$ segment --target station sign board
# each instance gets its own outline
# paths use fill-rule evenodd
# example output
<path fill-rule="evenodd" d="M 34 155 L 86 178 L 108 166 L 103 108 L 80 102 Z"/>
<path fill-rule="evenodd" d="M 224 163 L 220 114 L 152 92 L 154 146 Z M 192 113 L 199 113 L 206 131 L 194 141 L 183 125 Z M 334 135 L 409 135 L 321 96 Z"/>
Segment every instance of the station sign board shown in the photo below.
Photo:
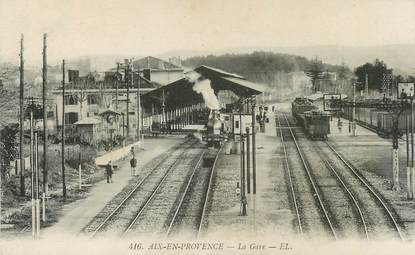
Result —
<path fill-rule="evenodd" d="M 324 94 L 323 97 L 323 101 L 324 111 L 340 111 L 341 109 L 339 102 L 341 101 L 341 94 L 333 93 L 331 94 Z"/>
<path fill-rule="evenodd" d="M 406 82 L 400 82 L 397 87 L 398 89 L 397 93 L 398 97 L 398 99 L 409 99 L 413 97 L 415 86 L 414 88 L 414 83 Z"/>
<path fill-rule="evenodd" d="M 246 134 L 246 127 L 249 127 L 249 132 L 252 133 L 252 115 L 250 114 L 235 114 L 233 120 L 233 130 L 235 135 L 238 136 L 240 133 L 245 134 Z"/>

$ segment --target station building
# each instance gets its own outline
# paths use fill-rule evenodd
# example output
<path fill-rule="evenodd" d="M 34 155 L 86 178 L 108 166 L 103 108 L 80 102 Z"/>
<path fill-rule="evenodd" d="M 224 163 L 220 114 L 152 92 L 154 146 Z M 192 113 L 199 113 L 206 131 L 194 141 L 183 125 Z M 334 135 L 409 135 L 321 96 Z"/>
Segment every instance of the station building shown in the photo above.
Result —
<path fill-rule="evenodd" d="M 248 81 L 245 77 L 207 66 L 200 66 L 189 72 L 183 78 L 171 83 L 153 90 L 143 95 L 142 99 L 143 113 L 143 130 L 147 128 L 149 132 L 160 131 L 179 131 L 189 125 L 200 124 L 206 124 L 209 111 L 206 101 L 202 95 L 194 90 L 194 82 L 191 78 L 194 74 L 198 75 L 200 80 L 209 80 L 210 86 L 219 102 L 219 110 L 228 114 L 229 116 L 235 114 L 251 114 L 251 104 L 243 99 L 250 99 L 254 96 L 260 94 L 264 91 L 265 86 Z"/>
<path fill-rule="evenodd" d="M 124 136 L 127 131 L 133 135 L 137 130 L 138 108 L 137 92 L 142 95 L 160 86 L 157 82 L 152 82 L 141 76 L 137 72 L 132 75 L 133 79 L 133 83 L 120 77 L 116 80 L 112 73 L 106 73 L 103 79 L 97 79 L 91 76 L 89 80 L 84 77 L 71 77 L 65 85 L 65 96 L 61 86 L 52 91 L 53 99 L 55 107 L 54 130 L 59 132 L 64 122 L 67 134 L 72 135 L 78 135 L 87 142 L 96 141 L 97 138 L 104 139 L 110 138 L 117 135 Z M 62 115 L 63 109 L 63 104 L 65 104 L 65 112 L 64 116 Z M 127 97 L 129 102 L 127 111 Z M 111 121 L 108 119 L 111 114 Z M 126 127 L 128 122 L 129 128 Z M 127 83 L 129 84 L 128 90 Z"/>

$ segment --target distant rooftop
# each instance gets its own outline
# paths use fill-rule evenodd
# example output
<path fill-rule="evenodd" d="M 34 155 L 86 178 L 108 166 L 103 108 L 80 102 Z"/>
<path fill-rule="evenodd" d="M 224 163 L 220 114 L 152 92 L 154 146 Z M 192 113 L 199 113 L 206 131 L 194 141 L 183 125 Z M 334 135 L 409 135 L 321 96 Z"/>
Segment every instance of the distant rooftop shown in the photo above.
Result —
<path fill-rule="evenodd" d="M 150 56 L 148 56 L 143 58 L 136 60 L 133 61 L 133 66 L 135 70 L 151 69 L 153 71 L 173 71 L 175 70 L 180 71 L 184 71 L 183 67 L 174 64 L 161 59 Z M 114 67 L 107 71 L 110 71 L 115 72 L 118 68 Z"/>
<path fill-rule="evenodd" d="M 168 70 L 170 69 L 183 70 L 183 68 L 169 62 L 165 61 L 161 59 L 150 56 L 149 56 L 133 61 L 133 65 L 134 69 L 138 69 L 140 70 L 149 68 L 153 70 Z"/>

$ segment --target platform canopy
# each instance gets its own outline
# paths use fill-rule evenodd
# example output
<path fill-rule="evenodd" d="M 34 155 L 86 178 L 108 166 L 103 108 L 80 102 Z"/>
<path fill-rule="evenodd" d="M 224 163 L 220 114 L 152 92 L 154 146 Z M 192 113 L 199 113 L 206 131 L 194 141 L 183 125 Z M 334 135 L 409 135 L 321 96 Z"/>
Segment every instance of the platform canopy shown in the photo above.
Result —
<path fill-rule="evenodd" d="M 265 90 L 265 86 L 248 81 L 242 76 L 226 72 L 225 71 L 207 66 L 201 66 L 185 74 L 189 77 L 190 73 L 195 72 L 201 76 L 201 79 L 209 79 L 211 82 L 211 86 L 217 96 L 220 91 L 232 91 L 237 96 L 241 98 L 260 94 Z M 192 89 L 195 82 L 191 82 L 188 78 L 183 78 L 156 89 L 147 93 L 142 96 L 144 107 L 151 107 L 151 104 L 156 105 L 161 105 L 164 99 L 166 107 L 171 108 L 203 102 L 203 97 Z"/>

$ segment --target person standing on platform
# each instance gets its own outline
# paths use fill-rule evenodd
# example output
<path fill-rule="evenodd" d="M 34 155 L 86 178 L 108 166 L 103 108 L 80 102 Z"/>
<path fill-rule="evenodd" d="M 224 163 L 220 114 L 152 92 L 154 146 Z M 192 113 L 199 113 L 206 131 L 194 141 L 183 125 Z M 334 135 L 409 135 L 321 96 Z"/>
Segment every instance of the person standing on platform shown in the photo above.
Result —
<path fill-rule="evenodd" d="M 339 116 L 337 125 L 338 127 L 339 133 L 341 133 L 342 127 L 342 122 Z"/>
<path fill-rule="evenodd" d="M 107 183 L 111 183 L 110 182 L 112 183 L 112 179 L 113 169 L 111 161 L 109 161 L 106 166 L 105 168 L 106 172 L 107 179 Z"/>
<path fill-rule="evenodd" d="M 136 172 L 137 161 L 134 154 L 133 153 L 133 157 L 130 161 L 131 172 L 131 176 L 135 176 L 136 175 L 135 171 Z"/>
<path fill-rule="evenodd" d="M 130 152 L 134 158 L 135 155 L 134 148 L 133 146 L 130 148 Z"/>

